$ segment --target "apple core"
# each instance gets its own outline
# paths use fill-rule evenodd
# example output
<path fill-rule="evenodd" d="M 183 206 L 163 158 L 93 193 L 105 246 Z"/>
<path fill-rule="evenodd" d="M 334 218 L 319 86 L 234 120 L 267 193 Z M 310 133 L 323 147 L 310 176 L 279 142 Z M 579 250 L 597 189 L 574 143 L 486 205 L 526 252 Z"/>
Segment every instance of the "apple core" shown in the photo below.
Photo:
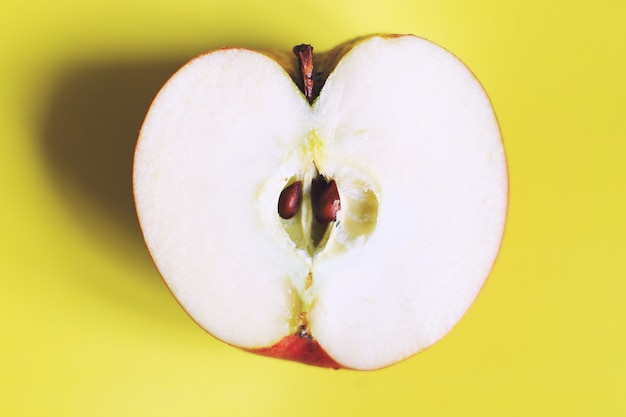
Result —
<path fill-rule="evenodd" d="M 338 242 L 342 242 L 341 247 L 347 247 L 353 242 L 362 241 L 373 232 L 376 222 L 378 203 L 376 195 L 372 189 L 364 184 L 348 179 L 339 179 L 339 185 L 336 179 L 329 180 L 321 174 L 314 164 L 309 171 L 295 175 L 288 180 L 288 185 L 281 191 L 278 203 L 278 213 L 281 225 L 297 248 L 303 251 L 312 259 L 323 250 L 332 233 L 341 233 Z M 340 193 L 338 188 L 345 184 L 345 192 Z M 344 203 L 342 211 L 342 199 Z M 340 246 L 334 246 L 336 250 Z"/>

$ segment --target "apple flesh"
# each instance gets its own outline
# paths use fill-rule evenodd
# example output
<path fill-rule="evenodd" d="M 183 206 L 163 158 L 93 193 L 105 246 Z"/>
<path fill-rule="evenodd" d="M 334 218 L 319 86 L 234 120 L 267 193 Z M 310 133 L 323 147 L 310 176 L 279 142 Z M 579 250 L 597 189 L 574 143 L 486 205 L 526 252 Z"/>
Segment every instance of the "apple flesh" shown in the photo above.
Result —
<path fill-rule="evenodd" d="M 133 181 L 138 215 L 147 246 L 162 277 L 179 303 L 200 326 L 217 338 L 245 350 L 319 366 L 368 370 L 385 367 L 414 355 L 440 339 L 461 319 L 486 281 L 500 247 L 506 217 L 508 186 L 506 162 L 498 125 L 486 93 L 467 67 L 451 53 L 421 37 L 409 36 L 367 36 L 316 56 L 290 55 L 231 48 L 212 51 L 189 62 L 170 79 L 155 98 L 142 127 L 135 154 Z"/>

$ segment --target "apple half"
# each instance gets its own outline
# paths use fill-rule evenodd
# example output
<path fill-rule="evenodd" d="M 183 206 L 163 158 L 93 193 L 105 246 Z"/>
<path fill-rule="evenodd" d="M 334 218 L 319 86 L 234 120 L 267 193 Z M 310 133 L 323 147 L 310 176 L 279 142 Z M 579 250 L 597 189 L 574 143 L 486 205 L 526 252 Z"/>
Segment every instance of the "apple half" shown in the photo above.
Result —
<path fill-rule="evenodd" d="M 508 183 L 506 162 L 498 124 L 486 93 L 467 67 L 448 51 L 418 36 L 376 36 L 361 38 L 319 55 L 301 46 L 290 55 L 231 47 L 210 52 L 191 60 L 169 80 L 155 98 L 142 127 L 136 149 L 133 178 L 137 212 L 147 246 L 162 277 L 179 303 L 200 326 L 220 340 L 249 351 L 319 366 L 371 370 L 392 365 L 428 347 L 449 332 L 469 308 L 489 274 L 500 247 L 507 210 Z"/>

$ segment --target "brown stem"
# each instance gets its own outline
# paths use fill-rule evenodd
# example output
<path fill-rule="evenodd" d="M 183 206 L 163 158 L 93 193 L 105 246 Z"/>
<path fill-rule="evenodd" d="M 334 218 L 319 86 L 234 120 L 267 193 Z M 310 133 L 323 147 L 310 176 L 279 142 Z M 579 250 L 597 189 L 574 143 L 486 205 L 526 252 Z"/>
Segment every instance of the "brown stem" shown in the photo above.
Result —
<path fill-rule="evenodd" d="M 302 78 L 304 95 L 311 104 L 314 99 L 314 83 L 313 48 L 311 45 L 303 44 L 302 45 L 298 45 L 293 48 L 293 53 L 297 56 L 300 67 Z"/>

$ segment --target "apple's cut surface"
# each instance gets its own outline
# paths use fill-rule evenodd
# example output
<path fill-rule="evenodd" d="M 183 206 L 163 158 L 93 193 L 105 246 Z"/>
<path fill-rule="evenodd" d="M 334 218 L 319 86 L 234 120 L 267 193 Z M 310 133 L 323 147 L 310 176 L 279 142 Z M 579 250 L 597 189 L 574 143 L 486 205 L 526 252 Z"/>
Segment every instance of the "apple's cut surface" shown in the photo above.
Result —
<path fill-rule="evenodd" d="M 367 370 L 385 367 L 414 355 L 444 336 L 468 310 L 489 274 L 500 247 L 507 210 L 508 183 L 506 162 L 498 124 L 486 93 L 467 67 L 448 51 L 418 36 L 367 36 L 318 55 L 305 45 L 294 48 L 294 54 L 259 52 L 241 48 L 225 48 L 199 56 L 180 69 L 158 93 L 144 122 L 136 148 L 133 177 L 136 206 L 144 237 L 154 262 L 174 296 L 193 319 L 209 333 L 227 343 L 249 351 L 320 366 Z"/>

